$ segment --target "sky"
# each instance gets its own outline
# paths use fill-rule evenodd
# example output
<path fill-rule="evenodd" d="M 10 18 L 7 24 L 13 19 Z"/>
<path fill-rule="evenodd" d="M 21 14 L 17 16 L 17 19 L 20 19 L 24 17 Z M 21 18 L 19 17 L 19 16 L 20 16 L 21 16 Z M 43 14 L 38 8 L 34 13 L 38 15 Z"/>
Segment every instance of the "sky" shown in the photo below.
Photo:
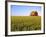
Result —
<path fill-rule="evenodd" d="M 29 16 L 30 15 L 32 11 L 37 11 L 39 16 L 41 16 L 41 6 L 28 6 L 16 5 L 11 5 L 11 16 Z"/>

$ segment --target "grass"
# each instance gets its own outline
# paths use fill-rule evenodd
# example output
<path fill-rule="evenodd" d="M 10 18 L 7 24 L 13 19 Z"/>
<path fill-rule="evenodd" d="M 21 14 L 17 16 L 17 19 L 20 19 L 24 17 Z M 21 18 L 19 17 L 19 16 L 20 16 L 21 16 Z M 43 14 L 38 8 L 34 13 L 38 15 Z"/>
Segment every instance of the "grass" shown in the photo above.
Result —
<path fill-rule="evenodd" d="M 36 30 L 40 30 L 41 28 L 41 16 L 11 16 L 11 31 L 27 31 Z"/>

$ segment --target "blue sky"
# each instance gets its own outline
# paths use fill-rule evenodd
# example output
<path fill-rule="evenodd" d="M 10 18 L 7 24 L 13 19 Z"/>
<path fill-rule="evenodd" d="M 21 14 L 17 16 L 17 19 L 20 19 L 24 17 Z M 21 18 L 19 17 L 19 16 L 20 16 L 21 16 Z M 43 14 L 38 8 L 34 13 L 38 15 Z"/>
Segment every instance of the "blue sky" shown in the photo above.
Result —
<path fill-rule="evenodd" d="M 32 11 L 37 11 L 39 16 L 41 15 L 41 6 L 28 6 L 16 5 L 11 5 L 11 16 L 29 16 Z"/>

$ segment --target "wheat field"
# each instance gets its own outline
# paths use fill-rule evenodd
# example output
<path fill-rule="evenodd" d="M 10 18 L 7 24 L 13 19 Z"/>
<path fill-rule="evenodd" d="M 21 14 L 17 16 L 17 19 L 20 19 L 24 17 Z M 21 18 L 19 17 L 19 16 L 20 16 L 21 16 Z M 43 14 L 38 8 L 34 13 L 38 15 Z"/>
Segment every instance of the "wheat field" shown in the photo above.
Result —
<path fill-rule="evenodd" d="M 41 16 L 11 16 L 11 31 L 29 31 L 36 30 L 40 30 L 41 28 Z"/>

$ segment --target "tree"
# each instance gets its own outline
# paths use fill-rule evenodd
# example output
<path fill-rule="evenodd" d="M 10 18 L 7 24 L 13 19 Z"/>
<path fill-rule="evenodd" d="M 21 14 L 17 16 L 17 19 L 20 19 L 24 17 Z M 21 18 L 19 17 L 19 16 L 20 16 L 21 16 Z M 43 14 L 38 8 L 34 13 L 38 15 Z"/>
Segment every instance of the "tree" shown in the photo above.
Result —
<path fill-rule="evenodd" d="M 32 11 L 30 15 L 31 16 L 38 16 L 38 12 L 36 11 Z"/>

